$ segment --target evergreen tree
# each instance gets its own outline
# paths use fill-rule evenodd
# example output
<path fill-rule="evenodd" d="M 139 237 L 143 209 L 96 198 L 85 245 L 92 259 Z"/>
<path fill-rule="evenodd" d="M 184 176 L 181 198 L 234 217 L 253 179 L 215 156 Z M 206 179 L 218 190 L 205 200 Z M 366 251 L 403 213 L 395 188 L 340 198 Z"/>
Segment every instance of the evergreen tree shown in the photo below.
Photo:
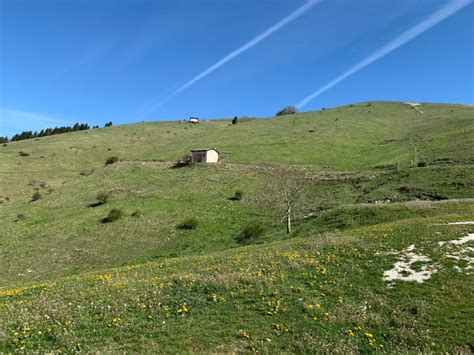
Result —
<path fill-rule="evenodd" d="M 11 139 L 11 141 L 18 141 L 28 139 L 53 135 L 70 132 L 90 129 L 90 126 L 86 123 L 77 123 L 72 126 L 65 126 L 43 129 L 40 132 L 24 131 L 18 134 L 15 134 Z M 5 143 L 9 141 L 7 137 L 0 137 L 0 143 Z M 113 122 L 109 122 L 108 125 L 111 126 Z M 96 128 L 100 128 L 97 125 Z"/>

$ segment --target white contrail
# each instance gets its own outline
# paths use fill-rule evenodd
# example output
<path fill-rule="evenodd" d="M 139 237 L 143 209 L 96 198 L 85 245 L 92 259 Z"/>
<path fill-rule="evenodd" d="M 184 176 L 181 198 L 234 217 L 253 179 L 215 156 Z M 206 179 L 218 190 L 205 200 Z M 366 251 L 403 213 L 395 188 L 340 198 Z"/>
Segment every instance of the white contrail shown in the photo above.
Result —
<path fill-rule="evenodd" d="M 403 45 L 457 12 L 472 2 L 472 0 L 452 0 L 446 5 L 432 14 L 423 21 L 414 26 L 370 55 L 360 62 L 353 66 L 343 73 L 314 92 L 295 105 L 299 109 L 306 105 L 310 101 L 324 92 L 328 90 L 350 76 L 372 63 L 383 57 L 399 47 Z"/>
<path fill-rule="evenodd" d="M 146 111 L 149 112 L 161 105 L 182 91 L 191 86 L 211 73 L 226 63 L 250 49 L 271 35 L 309 11 L 314 6 L 323 0 L 308 0 L 307 2 L 264 32 L 255 37 L 237 49 L 231 52 L 214 64 L 180 86 L 167 97 L 156 105 L 150 105 Z"/>

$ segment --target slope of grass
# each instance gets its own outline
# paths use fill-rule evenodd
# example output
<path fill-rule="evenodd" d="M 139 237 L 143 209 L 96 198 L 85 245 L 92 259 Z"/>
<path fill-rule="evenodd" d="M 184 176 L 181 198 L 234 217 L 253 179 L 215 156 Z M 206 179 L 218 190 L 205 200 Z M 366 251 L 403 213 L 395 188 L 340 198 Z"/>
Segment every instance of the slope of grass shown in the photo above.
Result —
<path fill-rule="evenodd" d="M 427 218 L 356 229 L 349 232 L 314 235 L 308 238 L 248 247 L 196 257 L 185 257 L 127 267 L 0 291 L 0 351 L 95 351 L 220 352 L 224 351 L 295 352 L 367 352 L 375 350 L 394 352 L 470 351 L 472 337 L 472 275 L 455 271 L 453 263 L 438 246 L 437 241 L 454 239 L 464 236 L 468 229 L 464 226 L 438 226 L 439 218 Z M 406 248 L 410 244 L 416 244 L 417 250 L 429 256 L 435 264 L 437 272 L 424 284 L 397 281 L 391 289 L 382 278 L 383 271 L 391 268 L 397 257 L 392 252 Z M 465 218 L 463 214 L 452 213 L 451 218 L 458 220 Z M 467 212 L 472 215 L 472 203 Z"/>
<path fill-rule="evenodd" d="M 367 170 L 399 163 L 403 166 L 409 166 L 414 161 L 448 159 L 459 162 L 474 162 L 474 109 L 468 106 L 423 104 L 424 115 L 402 103 L 374 103 L 370 104 L 360 104 L 316 112 L 310 112 L 264 120 L 249 120 L 232 126 L 228 120 L 205 121 L 197 125 L 173 122 L 147 123 L 59 135 L 33 140 L 16 142 L 0 148 L 0 178 L 4 183 L 0 185 L 0 195 L 16 199 L 28 192 L 25 186 L 32 180 L 47 179 L 51 186 L 56 187 L 75 179 L 79 173 L 87 173 L 101 168 L 108 157 L 115 156 L 125 160 L 150 160 L 175 161 L 191 149 L 204 146 L 218 147 L 228 162 L 245 163 L 307 164 L 333 170 Z M 30 153 L 27 157 L 20 157 L 19 151 Z"/>
<path fill-rule="evenodd" d="M 471 108 L 458 105 L 424 105 L 424 115 L 402 103 L 374 103 L 288 116 L 265 120 L 248 120 L 232 126 L 226 121 L 211 121 L 196 125 L 173 122 L 139 124 L 87 131 L 13 143 L 0 148 L 0 197 L 8 197 L 10 201 L 0 204 L 0 229 L 6 231 L 0 238 L 0 285 L 69 275 L 99 268 L 181 255 L 200 254 L 237 247 L 235 238 L 246 225 L 257 219 L 267 227 L 263 241 L 283 239 L 285 235 L 278 217 L 268 214 L 259 202 L 261 186 L 274 179 L 271 163 L 287 169 L 286 174 L 293 174 L 288 163 L 297 164 L 306 171 L 309 181 L 307 191 L 308 206 L 318 216 L 306 225 L 317 230 L 328 230 L 354 225 L 349 220 L 358 216 L 351 204 L 363 202 L 398 201 L 474 197 L 473 165 L 469 165 L 472 141 L 466 137 L 446 148 L 446 154 L 431 156 L 430 161 L 438 164 L 412 168 L 402 155 L 413 148 L 407 141 L 417 142 L 417 155 L 443 143 L 446 135 L 461 135 L 472 130 Z M 225 156 L 225 165 L 171 169 L 170 164 L 162 161 L 174 160 L 194 146 L 217 146 Z M 385 159 L 391 156 L 401 157 L 400 173 L 393 169 L 363 172 L 340 173 L 332 168 L 352 169 L 359 165 L 368 170 L 391 162 L 378 160 L 379 155 Z M 198 219 L 198 230 L 180 230 L 175 227 L 189 216 Z M 111 223 L 100 223 L 112 209 L 119 209 L 125 217 Z M 110 194 L 108 202 L 92 208 L 99 193 Z M 238 202 L 229 200 L 236 190 L 244 190 L 244 199 Z M 105 166 L 106 157 L 119 156 L 124 161 Z M 368 207 L 363 207 L 368 216 L 380 215 Z M 417 129 L 426 133 L 423 138 L 414 139 Z M 22 157 L 17 151 L 29 152 L 30 156 Z M 367 216 L 375 225 L 380 219 Z"/>
<path fill-rule="evenodd" d="M 333 230 L 343 230 L 365 226 L 376 225 L 387 223 L 394 221 L 409 221 L 420 218 L 435 217 L 446 220 L 463 214 L 465 220 L 472 220 L 474 199 L 461 199 L 438 202 L 416 201 L 411 201 L 402 203 L 380 204 L 376 205 L 370 204 L 362 204 L 346 205 L 323 211 L 307 219 L 298 221 L 297 226 L 297 233 L 302 235 L 313 232 L 327 232 Z"/>
<path fill-rule="evenodd" d="M 237 188 L 245 188 L 254 181 L 250 177 L 241 182 L 235 174 L 217 169 L 202 167 L 183 169 L 157 169 L 142 167 L 117 166 L 105 173 L 81 179 L 32 203 L 11 205 L 1 210 L 1 225 L 9 229 L 9 237 L 1 239 L 0 273 L 3 283 L 16 280 L 41 279 L 65 275 L 81 271 L 90 271 L 105 265 L 119 265 L 143 255 L 152 258 L 197 252 L 203 253 L 235 246 L 234 238 L 246 222 L 255 218 L 255 209 L 244 201 L 240 203 L 229 200 Z M 176 226 L 188 217 L 195 217 L 199 223 L 196 230 L 180 230 Z M 113 209 L 120 209 L 124 215 L 121 219 L 105 224 L 100 221 Z M 97 193 L 107 191 L 111 196 L 105 204 L 93 207 Z M 24 216 L 21 221 L 17 217 L 20 212 Z M 15 258 L 20 253 L 27 258 Z M 214 188 L 217 181 L 219 189 Z M 138 211 L 138 216 L 131 215 Z"/>
<path fill-rule="evenodd" d="M 145 123 L 61 135 L 0 145 L 0 351 L 86 351 L 231 352 L 235 351 L 292 352 L 336 351 L 343 352 L 386 350 L 393 352 L 472 351 L 472 276 L 466 268 L 470 259 L 455 260 L 436 242 L 460 237 L 474 231 L 471 225 L 447 226 L 441 223 L 474 220 L 474 109 L 463 105 L 422 104 L 422 113 L 401 102 L 360 104 L 269 119 L 251 119 L 232 126 L 228 120 L 205 121 L 197 125 L 175 122 Z M 268 201 L 278 205 L 277 196 L 265 196 L 268 184 L 278 184 L 283 175 L 300 179 L 304 190 L 304 211 L 295 211 L 294 234 L 288 238 L 280 215 L 268 210 Z M 382 272 L 392 267 L 400 252 L 412 244 L 430 258 L 435 274 L 424 284 L 397 282 L 389 289 Z M 224 161 L 214 166 L 197 165 L 174 170 L 171 164 L 194 147 L 213 146 L 223 153 Z M 242 247 L 236 236 L 255 221 L 264 227 L 264 234 L 251 246 Z M 184 229 L 178 226 L 188 219 L 196 220 L 196 228 Z M 241 200 L 232 200 L 237 190 L 243 193 Z M 119 161 L 105 164 L 110 157 L 119 157 Z"/>
<path fill-rule="evenodd" d="M 218 166 L 198 166 L 180 169 L 164 168 L 160 165 L 126 164 L 119 163 L 87 177 L 80 176 L 74 181 L 49 193 L 41 188 L 42 198 L 31 203 L 11 202 L 0 207 L 0 227 L 7 232 L 0 239 L 0 285 L 34 280 L 38 281 L 112 266 L 185 255 L 206 253 L 240 246 L 236 238 L 246 225 L 256 220 L 265 226 L 266 233 L 260 241 L 264 242 L 286 238 L 285 231 L 279 217 L 271 214 L 261 206 L 261 186 L 276 177 L 264 171 L 245 171 Z M 341 182 L 320 174 L 311 175 L 319 179 L 308 181 L 306 201 L 314 217 L 296 223 L 295 234 L 319 231 L 326 231 L 419 216 L 446 214 L 450 210 L 457 211 L 465 206 L 447 202 L 446 208 L 420 210 L 405 204 L 361 205 L 356 203 L 370 196 L 375 200 L 389 197 L 400 202 L 417 198 L 398 191 L 409 184 L 416 191 L 431 193 L 432 180 L 411 178 L 425 173 L 418 168 L 396 174 L 400 179 L 386 173 L 369 180 L 348 176 Z M 438 181 L 437 189 L 442 189 L 444 198 L 474 197 L 468 172 L 474 170 L 466 166 L 458 179 L 438 173 L 445 178 Z M 198 221 L 197 230 L 183 230 L 176 227 L 187 218 L 194 218 Z M 123 217 L 110 223 L 101 223 L 112 209 L 121 210 Z M 454 190 L 444 189 L 441 183 L 448 180 L 466 185 Z M 110 195 L 106 203 L 97 205 L 97 194 L 105 193 Z M 244 191 L 242 201 L 230 200 L 236 190 Z"/>

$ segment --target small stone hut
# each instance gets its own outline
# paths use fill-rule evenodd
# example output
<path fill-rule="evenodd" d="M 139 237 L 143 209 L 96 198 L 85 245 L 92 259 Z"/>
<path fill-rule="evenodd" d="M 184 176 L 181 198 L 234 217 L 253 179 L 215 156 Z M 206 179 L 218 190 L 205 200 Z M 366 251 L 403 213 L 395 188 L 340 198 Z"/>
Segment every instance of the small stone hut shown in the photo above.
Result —
<path fill-rule="evenodd" d="M 202 149 L 195 149 L 191 151 L 192 155 L 191 156 L 191 162 L 194 163 L 217 163 L 219 159 L 220 153 L 214 148 L 204 148 Z"/>

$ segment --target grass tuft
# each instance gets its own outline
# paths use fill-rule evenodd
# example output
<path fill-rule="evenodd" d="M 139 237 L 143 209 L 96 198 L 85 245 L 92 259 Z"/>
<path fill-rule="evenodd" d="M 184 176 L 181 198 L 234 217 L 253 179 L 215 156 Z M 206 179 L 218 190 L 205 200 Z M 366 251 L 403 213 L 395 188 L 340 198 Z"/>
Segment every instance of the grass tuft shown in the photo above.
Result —
<path fill-rule="evenodd" d="M 177 225 L 177 227 L 178 229 L 191 230 L 197 229 L 199 223 L 197 219 L 193 217 L 191 217 L 186 219 Z"/>
<path fill-rule="evenodd" d="M 110 210 L 108 215 L 100 221 L 103 223 L 110 223 L 115 221 L 119 219 L 123 216 L 123 214 L 122 210 L 118 209 L 114 209 Z"/>

